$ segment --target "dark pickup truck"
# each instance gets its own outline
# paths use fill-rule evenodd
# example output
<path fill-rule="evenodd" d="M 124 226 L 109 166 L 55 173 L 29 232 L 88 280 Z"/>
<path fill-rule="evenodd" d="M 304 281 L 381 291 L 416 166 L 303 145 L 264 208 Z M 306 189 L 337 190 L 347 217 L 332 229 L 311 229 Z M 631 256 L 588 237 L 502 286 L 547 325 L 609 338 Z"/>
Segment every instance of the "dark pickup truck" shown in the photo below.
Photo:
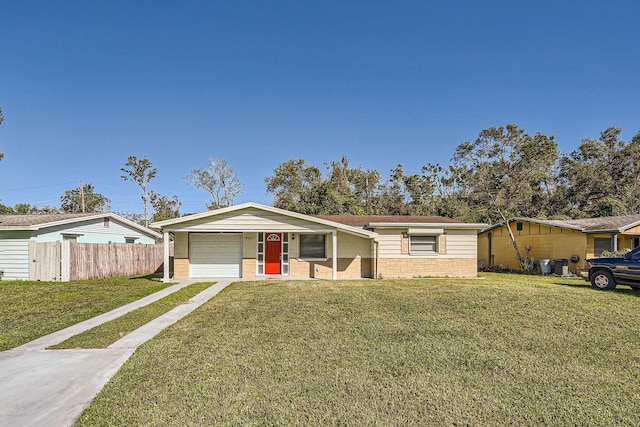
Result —
<path fill-rule="evenodd" d="M 581 277 L 590 282 L 593 288 L 601 290 L 613 290 L 618 284 L 629 286 L 635 290 L 640 290 L 640 246 L 625 254 L 623 257 L 601 258 L 586 259 L 584 267 L 581 271 Z"/>

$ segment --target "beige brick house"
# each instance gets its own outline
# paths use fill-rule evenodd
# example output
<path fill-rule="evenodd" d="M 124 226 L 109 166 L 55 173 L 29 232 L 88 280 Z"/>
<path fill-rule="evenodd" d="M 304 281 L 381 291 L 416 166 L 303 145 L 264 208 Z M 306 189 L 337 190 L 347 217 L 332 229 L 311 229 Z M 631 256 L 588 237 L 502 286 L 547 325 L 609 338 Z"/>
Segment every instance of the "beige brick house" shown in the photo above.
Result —
<path fill-rule="evenodd" d="M 254 203 L 246 203 L 239 205 L 154 223 L 150 227 L 161 230 L 167 250 L 172 236 L 175 244 L 174 279 L 228 277 L 257 278 L 280 277 L 295 279 L 321 278 L 326 279 L 425 277 L 429 276 L 470 277 L 477 275 L 477 232 L 487 224 L 469 224 L 442 217 L 414 216 L 310 216 Z M 170 280 L 170 271 L 164 270 L 164 280 Z M 165 265 L 169 266 L 168 249 L 165 254 Z"/>

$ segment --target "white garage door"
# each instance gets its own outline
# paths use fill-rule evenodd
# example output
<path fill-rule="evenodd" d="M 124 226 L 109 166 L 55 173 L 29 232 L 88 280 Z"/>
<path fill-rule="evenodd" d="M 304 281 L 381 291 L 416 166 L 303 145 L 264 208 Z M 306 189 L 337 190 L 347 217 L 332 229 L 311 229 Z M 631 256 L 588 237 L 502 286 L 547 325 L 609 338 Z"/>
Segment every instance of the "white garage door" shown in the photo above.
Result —
<path fill-rule="evenodd" d="M 242 234 L 191 234 L 190 239 L 190 278 L 231 277 L 240 277 L 242 257 Z"/>

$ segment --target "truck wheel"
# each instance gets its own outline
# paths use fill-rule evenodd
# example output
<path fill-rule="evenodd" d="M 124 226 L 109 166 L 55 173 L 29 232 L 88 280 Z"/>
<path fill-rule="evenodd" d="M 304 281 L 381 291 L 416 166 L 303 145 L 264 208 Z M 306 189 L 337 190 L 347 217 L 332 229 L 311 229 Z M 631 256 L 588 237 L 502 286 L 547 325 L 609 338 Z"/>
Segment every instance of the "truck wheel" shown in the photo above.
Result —
<path fill-rule="evenodd" d="M 610 272 L 606 270 L 596 270 L 591 276 L 591 283 L 593 288 L 600 290 L 613 290 L 616 286 L 615 280 Z"/>

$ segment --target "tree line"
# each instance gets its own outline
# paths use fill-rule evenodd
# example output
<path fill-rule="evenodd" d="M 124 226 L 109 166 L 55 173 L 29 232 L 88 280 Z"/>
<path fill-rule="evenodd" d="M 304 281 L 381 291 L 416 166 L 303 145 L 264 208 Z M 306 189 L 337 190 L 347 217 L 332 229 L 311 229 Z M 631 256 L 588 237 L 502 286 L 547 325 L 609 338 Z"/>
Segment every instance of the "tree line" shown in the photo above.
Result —
<path fill-rule="evenodd" d="M 600 137 L 584 139 L 576 149 L 568 153 L 560 152 L 554 137 L 540 133 L 530 134 L 514 124 L 483 129 L 475 140 L 464 142 L 457 146 L 449 164 L 426 163 L 418 173 L 407 173 L 401 163 L 389 171 L 389 178 L 385 180 L 379 171 L 352 165 L 347 156 L 325 163 L 320 167 L 309 164 L 303 159 L 293 159 L 281 162 L 265 180 L 266 190 L 273 198 L 273 206 L 305 214 L 378 215 L 438 215 L 470 222 L 495 223 L 510 217 L 520 216 L 553 219 L 597 217 L 640 213 L 640 131 L 629 141 L 621 140 L 621 128 L 611 127 L 600 133 Z M 130 156 L 121 170 L 123 180 L 133 182 L 140 188 L 144 214 L 122 214 L 142 224 L 179 217 L 181 203 L 176 195 L 170 197 L 153 192 L 149 185 L 159 172 L 146 157 Z M 232 205 L 236 196 L 242 193 L 243 187 L 235 172 L 225 160 L 211 156 L 207 168 L 194 169 L 184 178 L 188 183 L 208 193 L 211 199 L 205 208 L 212 209 Z M 60 208 L 50 207 L 40 208 L 24 203 L 10 207 L 0 204 L 0 213 L 106 212 L 111 209 L 111 199 L 95 191 L 93 184 L 82 184 L 77 188 L 67 190 L 60 198 Z"/>
<path fill-rule="evenodd" d="M 583 140 L 577 149 L 569 153 L 560 152 L 554 137 L 538 133 L 531 135 L 514 124 L 482 130 L 475 140 L 462 143 L 456 147 L 450 164 L 426 163 L 419 173 L 407 173 L 401 163 L 390 171 L 390 178 L 384 182 L 379 171 L 351 166 L 348 157 L 325 164 L 325 171 L 300 159 L 293 159 L 279 164 L 271 177 L 265 179 L 267 189 L 274 197 L 274 206 L 306 214 L 438 215 L 470 222 L 495 223 L 510 217 L 520 216 L 553 219 L 597 217 L 640 213 L 640 132 L 629 141 L 620 139 L 621 129 L 611 127 L 602 132 L 598 138 Z"/>

